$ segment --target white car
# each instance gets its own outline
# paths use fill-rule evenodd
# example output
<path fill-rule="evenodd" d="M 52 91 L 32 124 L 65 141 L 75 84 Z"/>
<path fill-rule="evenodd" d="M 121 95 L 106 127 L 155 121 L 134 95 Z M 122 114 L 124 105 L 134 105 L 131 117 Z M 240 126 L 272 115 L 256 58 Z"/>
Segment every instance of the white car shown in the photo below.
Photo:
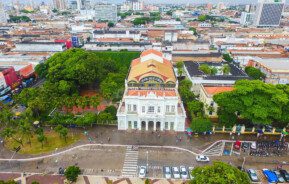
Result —
<path fill-rule="evenodd" d="M 257 142 L 252 142 L 250 148 L 252 149 L 256 149 L 257 148 L 256 143 Z"/>
<path fill-rule="evenodd" d="M 169 166 L 165 166 L 163 167 L 164 177 L 167 179 L 171 179 L 172 171 L 171 173 L 171 168 Z"/>
<path fill-rule="evenodd" d="M 176 179 L 180 179 L 180 175 L 179 168 L 177 167 L 172 167 L 173 178 L 174 177 Z"/>
<path fill-rule="evenodd" d="M 147 169 L 146 166 L 140 166 L 139 174 L 139 178 L 145 178 L 146 176 Z"/>
<path fill-rule="evenodd" d="M 188 179 L 188 174 L 187 170 L 185 166 L 180 166 L 180 170 L 181 178 L 184 179 Z"/>
<path fill-rule="evenodd" d="M 189 172 L 189 175 L 190 179 L 194 179 L 194 175 L 193 177 L 192 172 L 194 168 L 195 167 L 190 167 L 188 168 Z"/>
<path fill-rule="evenodd" d="M 209 162 L 209 160 L 210 162 L 209 157 L 203 155 L 199 155 L 197 156 L 196 157 L 196 161 L 201 162 Z"/>

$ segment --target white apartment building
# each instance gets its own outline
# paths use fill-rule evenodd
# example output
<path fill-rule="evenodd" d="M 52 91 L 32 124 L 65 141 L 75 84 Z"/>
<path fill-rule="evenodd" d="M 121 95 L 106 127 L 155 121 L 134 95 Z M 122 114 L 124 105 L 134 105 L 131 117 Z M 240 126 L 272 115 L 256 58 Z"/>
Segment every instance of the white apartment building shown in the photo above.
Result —
<path fill-rule="evenodd" d="M 5 11 L 3 4 L 0 2 L 0 23 L 7 23 L 8 17 L 8 16 Z"/>
<path fill-rule="evenodd" d="M 117 111 L 118 127 L 119 130 L 128 130 L 133 129 L 137 130 L 154 131 L 158 130 L 163 131 L 167 130 L 172 131 L 184 131 L 185 127 L 186 113 L 178 93 L 178 83 L 171 62 L 164 58 L 161 52 L 152 49 L 150 50 L 143 51 L 140 57 L 132 61 L 129 74 L 126 79 L 125 84 L 126 88 L 121 102 Z"/>

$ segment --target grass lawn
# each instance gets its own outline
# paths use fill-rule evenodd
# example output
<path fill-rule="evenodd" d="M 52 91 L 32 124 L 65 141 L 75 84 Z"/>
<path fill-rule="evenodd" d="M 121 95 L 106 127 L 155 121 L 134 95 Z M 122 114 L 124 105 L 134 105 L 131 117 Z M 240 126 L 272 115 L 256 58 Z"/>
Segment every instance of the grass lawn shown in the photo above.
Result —
<path fill-rule="evenodd" d="M 26 138 L 23 141 L 23 146 L 11 138 L 6 140 L 5 143 L 5 147 L 6 147 L 11 150 L 16 147 L 21 146 L 21 150 L 18 152 L 21 154 L 38 154 L 45 153 L 53 151 L 57 148 L 62 148 L 70 145 L 78 141 L 83 138 L 85 136 L 79 133 L 75 133 L 69 132 L 68 135 L 66 142 L 65 141 L 65 140 L 59 137 L 59 134 L 54 131 L 47 131 L 46 130 L 45 135 L 47 138 L 47 142 L 43 142 L 43 149 L 41 144 L 37 139 L 37 135 L 34 135 L 31 139 L 31 147 Z M 14 137 L 17 138 L 17 135 Z"/>

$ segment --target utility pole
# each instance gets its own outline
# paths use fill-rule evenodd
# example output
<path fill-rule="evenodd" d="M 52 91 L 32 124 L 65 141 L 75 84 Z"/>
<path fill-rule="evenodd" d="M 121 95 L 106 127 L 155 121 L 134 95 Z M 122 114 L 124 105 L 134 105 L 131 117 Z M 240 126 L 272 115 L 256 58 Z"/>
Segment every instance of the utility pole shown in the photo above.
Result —
<path fill-rule="evenodd" d="M 146 151 L 147 157 L 147 162 L 146 166 L 147 164 L 147 169 L 146 170 L 148 174 L 148 151 Z"/>
<path fill-rule="evenodd" d="M 244 166 L 246 158 L 247 157 L 243 157 L 243 161 L 241 170 L 243 171 Z"/>

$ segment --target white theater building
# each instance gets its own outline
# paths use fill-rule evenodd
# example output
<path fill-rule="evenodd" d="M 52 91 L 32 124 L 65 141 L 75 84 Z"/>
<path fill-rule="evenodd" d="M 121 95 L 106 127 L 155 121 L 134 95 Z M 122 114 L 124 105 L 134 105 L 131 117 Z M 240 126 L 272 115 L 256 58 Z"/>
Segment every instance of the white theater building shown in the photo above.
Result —
<path fill-rule="evenodd" d="M 129 73 L 125 82 L 125 91 L 117 113 L 118 123 L 118 130 L 129 130 L 131 129 L 153 131 L 159 130 L 162 131 L 166 130 L 175 131 L 184 131 L 185 127 L 186 113 L 177 90 L 178 84 L 171 62 L 164 58 L 161 52 L 152 49 L 142 52 L 141 57 L 132 61 Z"/>

